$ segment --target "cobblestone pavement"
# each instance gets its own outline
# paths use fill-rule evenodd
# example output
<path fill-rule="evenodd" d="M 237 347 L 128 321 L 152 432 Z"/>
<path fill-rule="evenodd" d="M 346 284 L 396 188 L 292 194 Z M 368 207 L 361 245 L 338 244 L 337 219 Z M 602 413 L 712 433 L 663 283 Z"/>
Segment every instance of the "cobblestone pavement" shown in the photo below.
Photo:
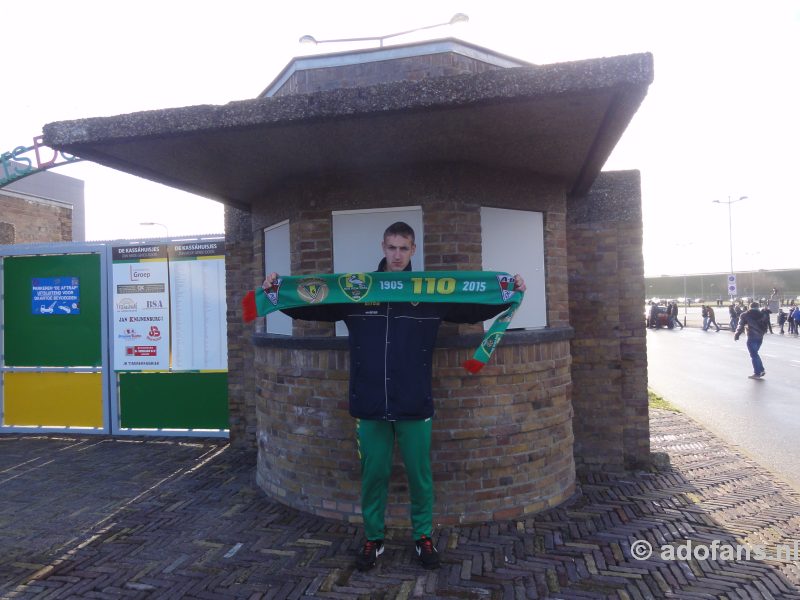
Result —
<path fill-rule="evenodd" d="M 373 572 L 361 573 L 353 568 L 354 554 L 362 541 L 360 528 L 303 514 L 267 499 L 254 484 L 254 452 L 231 449 L 222 440 L 118 439 L 77 436 L 0 435 L 0 598 L 11 598 L 413 598 L 800 598 L 800 547 L 800 496 L 684 415 L 652 410 L 652 445 L 660 466 L 651 472 L 583 477 L 580 495 L 566 505 L 528 519 L 438 529 L 434 537 L 445 561 L 440 571 L 426 572 L 413 561 L 411 544 L 397 531 Z M 647 540 L 656 550 L 648 561 L 632 558 L 636 540 Z M 663 555 L 662 544 L 687 550 L 690 540 L 696 553 L 684 560 Z M 733 547 L 745 543 L 766 555 L 734 560 Z M 785 543 L 781 557 L 775 552 Z"/>

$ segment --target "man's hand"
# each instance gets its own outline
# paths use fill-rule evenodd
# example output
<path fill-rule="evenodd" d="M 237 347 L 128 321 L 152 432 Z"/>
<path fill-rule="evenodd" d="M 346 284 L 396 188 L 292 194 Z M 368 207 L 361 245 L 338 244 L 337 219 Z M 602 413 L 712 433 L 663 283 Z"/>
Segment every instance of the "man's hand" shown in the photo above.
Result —
<path fill-rule="evenodd" d="M 734 336 L 734 340 L 737 341 L 738 341 L 738 340 L 740 336 L 739 332 L 738 334 L 737 332 Z"/>
<path fill-rule="evenodd" d="M 272 272 L 267 275 L 261 287 L 266 291 L 271 288 L 274 283 L 278 278 L 278 274 L 276 272 Z"/>

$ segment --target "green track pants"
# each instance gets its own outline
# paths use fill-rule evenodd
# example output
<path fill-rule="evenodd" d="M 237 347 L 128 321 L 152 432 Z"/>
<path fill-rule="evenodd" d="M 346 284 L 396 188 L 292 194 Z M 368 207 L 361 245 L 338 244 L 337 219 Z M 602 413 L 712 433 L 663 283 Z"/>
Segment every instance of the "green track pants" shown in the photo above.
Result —
<path fill-rule="evenodd" d="M 404 462 L 409 485 L 411 521 L 415 540 L 432 534 L 432 517 L 434 493 L 430 456 L 432 422 L 430 418 L 425 420 L 391 421 L 357 419 L 356 426 L 362 481 L 361 506 L 367 540 L 383 539 L 385 534 L 384 520 L 392 463 L 393 447 L 396 439 Z"/>

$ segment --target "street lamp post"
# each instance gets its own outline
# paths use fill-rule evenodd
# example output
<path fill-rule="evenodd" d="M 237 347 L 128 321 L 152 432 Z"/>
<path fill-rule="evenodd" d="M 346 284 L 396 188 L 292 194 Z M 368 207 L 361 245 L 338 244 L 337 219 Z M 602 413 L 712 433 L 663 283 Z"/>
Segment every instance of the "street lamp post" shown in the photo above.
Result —
<path fill-rule="evenodd" d="M 758 301 L 755 288 L 755 273 L 756 269 L 753 267 L 751 270 L 751 302 Z M 759 251 L 745 253 L 746 256 L 750 257 L 757 257 L 762 253 Z M 754 261 L 759 261 L 759 259 L 755 258 Z"/>
<path fill-rule="evenodd" d="M 142 222 L 138 225 L 145 226 L 159 226 L 164 228 L 166 237 L 169 237 L 169 231 L 167 225 L 157 222 Z"/>
<path fill-rule="evenodd" d="M 731 205 L 736 202 L 744 200 L 748 198 L 747 196 L 742 196 L 737 199 L 732 200 L 729 195 L 727 201 L 717 200 L 713 200 L 712 203 L 726 204 L 728 205 L 729 221 L 729 238 L 730 260 L 730 274 L 734 276 L 733 265 L 732 233 L 732 226 Z M 731 293 L 731 299 L 733 296 Z"/>
<path fill-rule="evenodd" d="M 687 318 L 687 310 L 688 305 L 687 292 L 687 279 L 685 271 L 684 273 L 683 279 L 684 289 L 684 314 L 683 325 L 686 326 Z"/>
<path fill-rule="evenodd" d="M 695 242 L 683 242 L 674 245 L 682 250 L 679 251 L 683 265 L 683 326 L 686 327 L 686 314 L 688 309 L 689 303 L 688 293 L 686 285 L 686 272 L 687 262 L 686 258 L 689 246 L 693 246 Z"/>
<path fill-rule="evenodd" d="M 368 41 L 378 41 L 381 48 L 384 44 L 384 40 L 395 37 L 423 30 L 461 23 L 465 23 L 469 21 L 469 17 L 463 13 L 456 13 L 449 21 L 432 25 L 425 26 L 390 34 L 379 36 L 368 36 L 364 37 L 318 40 L 310 35 L 304 35 L 299 40 L 300 43 L 310 43 L 315 44 L 345 42 Z"/>
<path fill-rule="evenodd" d="M 686 257 L 688 253 L 688 248 L 695 243 L 691 241 L 687 241 L 675 245 L 683 250 L 679 253 L 682 255 L 682 260 L 684 269 L 683 280 L 684 302 L 684 314 L 683 325 L 686 326 L 689 301 L 687 295 L 688 294 L 687 287 L 687 261 Z"/>

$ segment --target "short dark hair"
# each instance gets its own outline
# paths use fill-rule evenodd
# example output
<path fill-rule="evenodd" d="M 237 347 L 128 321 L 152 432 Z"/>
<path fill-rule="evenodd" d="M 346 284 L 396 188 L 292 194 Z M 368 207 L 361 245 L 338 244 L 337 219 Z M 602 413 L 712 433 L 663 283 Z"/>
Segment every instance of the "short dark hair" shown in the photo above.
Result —
<path fill-rule="evenodd" d="M 413 229 L 406 222 L 399 221 L 390 225 L 385 231 L 383 237 L 385 238 L 391 235 L 396 235 L 409 238 L 415 243 L 415 234 Z"/>
<path fill-rule="evenodd" d="M 750 309 L 759 308 L 759 303 L 754 301 L 750 305 Z"/>

